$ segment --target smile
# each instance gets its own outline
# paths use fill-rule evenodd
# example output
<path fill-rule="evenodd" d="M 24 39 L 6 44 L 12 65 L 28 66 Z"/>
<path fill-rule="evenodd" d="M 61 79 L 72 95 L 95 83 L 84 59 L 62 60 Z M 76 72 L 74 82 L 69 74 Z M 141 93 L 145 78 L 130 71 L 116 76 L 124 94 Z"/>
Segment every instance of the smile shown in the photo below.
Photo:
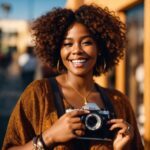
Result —
<path fill-rule="evenodd" d="M 74 67 L 83 67 L 87 61 L 86 59 L 81 59 L 79 60 L 71 60 L 72 63 Z"/>

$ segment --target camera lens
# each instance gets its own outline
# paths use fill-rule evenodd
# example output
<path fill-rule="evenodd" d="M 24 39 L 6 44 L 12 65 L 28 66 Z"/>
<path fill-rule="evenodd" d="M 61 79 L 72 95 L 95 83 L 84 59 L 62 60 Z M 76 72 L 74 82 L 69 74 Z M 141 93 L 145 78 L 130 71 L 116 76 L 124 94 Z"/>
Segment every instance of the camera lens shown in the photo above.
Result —
<path fill-rule="evenodd" d="M 102 124 L 102 120 L 101 120 L 100 116 L 94 113 L 90 113 L 92 114 L 87 115 L 85 119 L 85 125 L 88 129 L 93 131 L 99 129 L 100 128 Z"/>

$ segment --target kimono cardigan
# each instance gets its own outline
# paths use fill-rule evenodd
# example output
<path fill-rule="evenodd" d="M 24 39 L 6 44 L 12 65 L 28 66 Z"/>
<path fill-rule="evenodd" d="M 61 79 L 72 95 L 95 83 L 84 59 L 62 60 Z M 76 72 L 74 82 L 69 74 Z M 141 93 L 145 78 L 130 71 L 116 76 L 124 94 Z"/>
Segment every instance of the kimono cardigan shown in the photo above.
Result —
<path fill-rule="evenodd" d="M 54 104 L 54 94 L 48 79 L 40 79 L 42 80 L 37 80 L 32 82 L 25 90 L 20 97 L 11 115 L 8 125 L 3 145 L 2 150 L 6 150 L 11 147 L 16 146 L 23 145 L 33 139 L 33 137 L 40 134 L 53 125 L 58 118 L 57 113 L 57 111 Z M 105 91 L 112 102 L 117 118 L 121 118 L 125 120 L 133 126 L 134 132 L 134 136 L 132 141 L 130 144 L 130 148 L 127 150 L 142 150 L 144 149 L 142 144 L 140 135 L 137 127 L 137 123 L 132 109 L 130 104 L 126 96 L 120 92 L 116 90 L 106 89 L 105 87 Z M 90 150 L 113 150 L 112 142 L 90 141 Z M 71 141 L 64 144 L 58 145 L 53 149 L 55 150 L 73 150 L 74 148 Z M 66 109 L 69 107 L 67 101 L 63 100 Z M 78 150 L 82 149 L 79 146 Z"/>

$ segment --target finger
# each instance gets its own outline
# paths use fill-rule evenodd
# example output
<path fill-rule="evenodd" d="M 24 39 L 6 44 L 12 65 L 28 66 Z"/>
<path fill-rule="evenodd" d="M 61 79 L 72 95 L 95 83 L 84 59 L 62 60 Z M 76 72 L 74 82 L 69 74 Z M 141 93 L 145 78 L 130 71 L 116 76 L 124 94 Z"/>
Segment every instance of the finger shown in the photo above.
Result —
<path fill-rule="evenodd" d="M 110 130 L 119 129 L 118 132 L 118 134 L 122 134 L 123 138 L 125 136 L 130 136 L 132 138 L 134 135 L 133 129 L 131 125 L 128 123 L 115 123 L 117 124 L 113 124 L 110 129 Z"/>
<path fill-rule="evenodd" d="M 78 136 L 83 136 L 85 133 L 85 131 L 83 130 L 74 130 L 73 133 Z"/>
<path fill-rule="evenodd" d="M 123 136 L 122 134 L 118 133 L 117 136 L 116 140 L 115 138 L 115 143 L 114 144 L 118 142 L 123 144 L 120 145 L 126 145 L 124 144 L 130 141 L 130 137 L 128 136 Z"/>
<path fill-rule="evenodd" d="M 127 130 L 128 127 L 131 126 L 130 124 L 122 119 L 113 119 L 109 121 L 109 124 L 112 124 L 110 130 L 112 130 L 116 128 L 120 128 L 124 130 L 124 131 Z"/>
<path fill-rule="evenodd" d="M 124 129 L 120 129 L 118 132 L 119 134 L 123 134 L 124 136 L 127 135 L 128 135 L 127 130 L 128 129 L 122 128 Z"/>
<path fill-rule="evenodd" d="M 119 128 L 118 129 L 126 128 L 124 127 L 128 128 L 122 123 L 114 123 L 114 125 L 113 123 L 109 129 L 112 130 Z"/>
<path fill-rule="evenodd" d="M 129 134 L 131 131 L 131 126 L 129 124 L 128 126 L 123 128 L 120 130 L 119 129 L 119 133 L 121 133 L 125 135 Z"/>
<path fill-rule="evenodd" d="M 72 123 L 81 123 L 81 121 L 80 117 L 73 117 L 75 118 L 71 118 L 70 121 Z"/>
<path fill-rule="evenodd" d="M 71 128 L 72 128 L 71 131 L 73 135 L 79 136 L 83 136 L 85 133 L 85 128 L 84 124 L 80 123 L 75 123 L 77 124 L 73 124 Z"/>
<path fill-rule="evenodd" d="M 85 130 L 85 125 L 82 123 L 75 123 L 73 124 L 72 125 L 72 130 L 77 130 L 77 129 L 81 130 Z"/>
<path fill-rule="evenodd" d="M 133 128 L 129 123 L 128 126 L 124 131 L 123 134 L 125 137 L 126 135 L 131 137 L 131 140 L 133 138 L 134 134 Z"/>
<path fill-rule="evenodd" d="M 109 124 L 118 123 L 124 123 L 125 122 L 124 119 L 112 119 L 108 121 Z"/>

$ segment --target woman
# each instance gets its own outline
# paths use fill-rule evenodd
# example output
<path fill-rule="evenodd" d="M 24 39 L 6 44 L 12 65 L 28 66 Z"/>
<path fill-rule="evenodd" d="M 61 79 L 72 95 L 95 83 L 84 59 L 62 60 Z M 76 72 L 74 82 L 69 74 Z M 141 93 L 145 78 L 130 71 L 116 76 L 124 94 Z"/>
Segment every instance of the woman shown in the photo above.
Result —
<path fill-rule="evenodd" d="M 97 87 L 101 88 L 93 81 L 93 75 L 97 76 L 108 71 L 111 68 L 116 65 L 123 56 L 125 44 L 125 30 L 124 26 L 119 19 L 110 13 L 108 9 L 103 9 L 99 7 L 91 5 L 90 6 L 84 5 L 74 12 L 71 10 L 58 8 L 51 11 L 37 19 L 32 27 L 35 44 L 35 51 L 44 63 L 47 63 L 54 67 L 57 67 L 60 75 L 56 76 L 55 80 L 59 89 L 65 109 L 72 108 L 73 110 L 64 114 L 58 118 L 57 110 L 55 104 L 56 98 L 54 94 L 54 90 L 48 79 L 44 79 L 35 81 L 29 85 L 21 96 L 11 116 L 3 145 L 3 150 L 22 150 L 26 149 L 31 150 L 35 149 L 39 150 L 46 149 L 64 150 L 81 149 L 100 150 L 104 149 L 109 150 L 124 150 L 122 149 L 131 150 L 142 150 L 143 148 L 136 122 L 132 109 L 125 95 L 115 90 L 103 89 L 110 100 L 114 108 L 114 111 L 117 117 L 109 120 L 106 124 L 110 126 L 108 130 L 111 132 L 115 131 L 115 135 L 111 141 L 87 140 L 78 140 L 79 137 L 84 137 L 86 130 L 85 124 L 81 121 L 80 117 L 90 114 L 89 110 L 81 108 L 88 103 L 95 103 L 100 108 L 106 108 L 106 105 L 102 96 Z"/>

